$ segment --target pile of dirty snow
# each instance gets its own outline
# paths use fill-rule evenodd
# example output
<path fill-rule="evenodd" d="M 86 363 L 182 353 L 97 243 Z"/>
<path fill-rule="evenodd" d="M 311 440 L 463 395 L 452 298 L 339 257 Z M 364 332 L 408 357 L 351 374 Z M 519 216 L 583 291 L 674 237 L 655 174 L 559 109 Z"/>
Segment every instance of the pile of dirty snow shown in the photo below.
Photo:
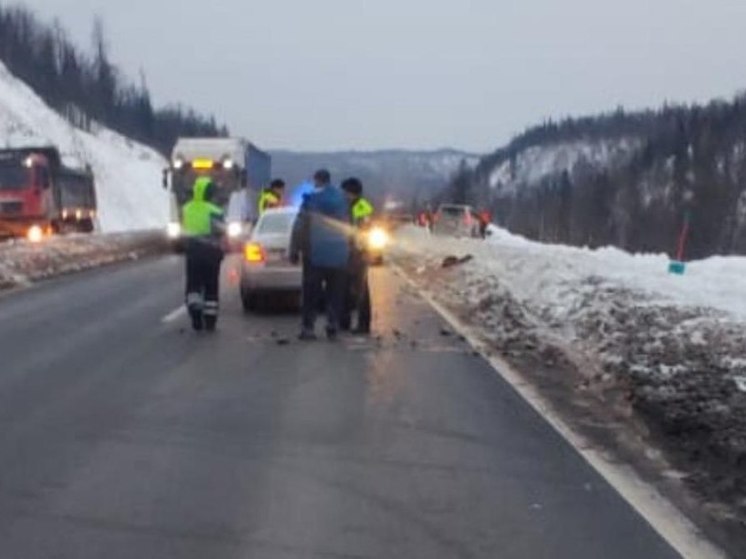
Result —
<path fill-rule="evenodd" d="M 433 237 L 418 229 L 404 233 L 398 244 L 398 258 L 412 279 L 474 326 L 488 343 L 506 359 L 528 355 L 540 357 L 558 374 L 563 374 L 557 363 L 567 363 L 585 379 L 577 388 L 588 389 L 616 386 L 628 394 L 633 410 L 687 462 L 689 474 L 707 488 L 708 496 L 734 504 L 746 520 L 746 363 L 746 257 L 722 257 L 691 263 L 685 276 L 672 276 L 667 273 L 668 258 L 660 255 L 633 255 L 614 248 L 595 250 L 538 244 L 494 227 L 489 241 Z M 442 267 L 446 256 L 464 257 L 470 255 L 473 259 L 451 267 Z"/>
<path fill-rule="evenodd" d="M 157 231 L 138 231 L 134 232 L 94 235 L 73 235 L 54 237 L 38 244 L 31 243 L 24 240 L 12 241 L 0 244 L 0 290 L 24 287 L 36 281 L 119 262 L 138 259 L 150 255 L 165 252 L 169 248 L 164 235 Z"/>
<path fill-rule="evenodd" d="M 168 219 L 169 211 L 168 198 L 161 186 L 162 169 L 167 165 L 162 157 L 155 151 L 94 123 L 90 133 L 74 127 L 48 106 L 23 82 L 16 78 L 0 62 L 0 148 L 56 146 L 62 154 L 64 163 L 73 167 L 91 166 L 96 179 L 101 231 L 108 232 L 162 228 Z"/>

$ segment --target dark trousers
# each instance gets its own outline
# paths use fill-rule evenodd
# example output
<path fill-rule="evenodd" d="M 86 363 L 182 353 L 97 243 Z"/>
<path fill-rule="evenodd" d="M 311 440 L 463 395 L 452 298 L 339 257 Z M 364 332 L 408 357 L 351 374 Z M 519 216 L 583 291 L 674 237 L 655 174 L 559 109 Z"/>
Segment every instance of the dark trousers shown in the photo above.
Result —
<path fill-rule="evenodd" d="M 351 324 L 351 312 L 357 313 L 357 329 L 370 332 L 372 315 L 369 282 L 369 266 L 367 262 L 363 261 L 357 261 L 351 268 L 348 278 L 349 283 L 347 293 L 347 299 L 343 324 L 349 327 Z"/>
<path fill-rule="evenodd" d="M 339 327 L 339 322 L 343 311 L 346 280 L 346 271 L 342 269 L 320 267 L 305 263 L 303 270 L 303 289 L 302 322 L 303 329 L 307 331 L 313 331 L 319 309 L 324 304 L 327 317 L 327 329 L 336 332 Z"/>
<path fill-rule="evenodd" d="M 219 286 L 220 270 L 223 254 L 220 249 L 205 242 L 190 240 L 186 247 L 186 301 L 189 311 L 193 318 L 204 318 L 207 327 L 213 326 L 217 321 L 219 306 Z"/>

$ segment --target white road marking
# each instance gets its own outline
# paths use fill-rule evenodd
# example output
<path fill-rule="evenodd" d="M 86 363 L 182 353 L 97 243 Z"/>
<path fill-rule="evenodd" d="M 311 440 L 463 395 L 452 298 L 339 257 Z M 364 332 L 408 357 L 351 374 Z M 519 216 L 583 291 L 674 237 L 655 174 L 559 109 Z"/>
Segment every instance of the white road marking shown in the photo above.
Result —
<path fill-rule="evenodd" d="M 182 305 L 163 317 L 161 322 L 165 324 L 171 323 L 182 318 L 186 317 L 187 313 L 186 307 Z"/>
<path fill-rule="evenodd" d="M 574 431 L 559 415 L 542 395 L 506 362 L 497 357 L 487 356 L 492 353 L 488 345 L 480 340 L 479 332 L 469 326 L 434 299 L 432 295 L 418 286 L 398 265 L 391 264 L 392 269 L 430 305 L 455 331 L 464 336 L 472 347 L 481 353 L 494 370 L 520 394 L 522 398 L 538 412 L 623 498 L 685 559 L 726 559 L 726 555 L 706 538 L 694 524 L 653 486 L 642 479 L 630 466 L 613 462 L 600 451 L 593 448 L 586 439 Z"/>

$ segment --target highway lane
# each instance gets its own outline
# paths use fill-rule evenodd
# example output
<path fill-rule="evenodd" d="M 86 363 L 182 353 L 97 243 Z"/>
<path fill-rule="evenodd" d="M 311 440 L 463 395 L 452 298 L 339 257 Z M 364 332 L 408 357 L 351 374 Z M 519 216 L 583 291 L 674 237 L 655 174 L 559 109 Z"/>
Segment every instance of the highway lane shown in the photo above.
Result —
<path fill-rule="evenodd" d="M 678 555 L 481 359 L 455 336 L 442 336 L 442 320 L 386 268 L 373 273 L 377 340 L 344 339 L 337 344 L 295 342 L 298 318 L 290 314 L 243 316 L 229 266 L 225 273 L 222 323 L 218 335 L 194 335 L 186 329 L 186 320 L 172 313 L 181 300 L 181 263 L 172 256 L 70 277 L 0 299 L 0 555 L 4 558 L 314 558 L 672 558 Z"/>

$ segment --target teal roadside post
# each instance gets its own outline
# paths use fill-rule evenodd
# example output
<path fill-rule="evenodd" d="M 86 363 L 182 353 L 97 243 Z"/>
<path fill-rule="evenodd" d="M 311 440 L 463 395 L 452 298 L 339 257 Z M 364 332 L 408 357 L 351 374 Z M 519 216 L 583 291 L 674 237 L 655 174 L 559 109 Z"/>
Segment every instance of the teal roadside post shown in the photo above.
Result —
<path fill-rule="evenodd" d="M 693 193 L 690 191 L 685 194 L 684 200 L 687 207 L 684 212 L 682 228 L 679 235 L 676 252 L 676 259 L 670 262 L 668 270 L 670 274 L 677 275 L 685 275 L 687 266 L 685 260 L 687 242 L 690 233 L 692 212 Z"/>

